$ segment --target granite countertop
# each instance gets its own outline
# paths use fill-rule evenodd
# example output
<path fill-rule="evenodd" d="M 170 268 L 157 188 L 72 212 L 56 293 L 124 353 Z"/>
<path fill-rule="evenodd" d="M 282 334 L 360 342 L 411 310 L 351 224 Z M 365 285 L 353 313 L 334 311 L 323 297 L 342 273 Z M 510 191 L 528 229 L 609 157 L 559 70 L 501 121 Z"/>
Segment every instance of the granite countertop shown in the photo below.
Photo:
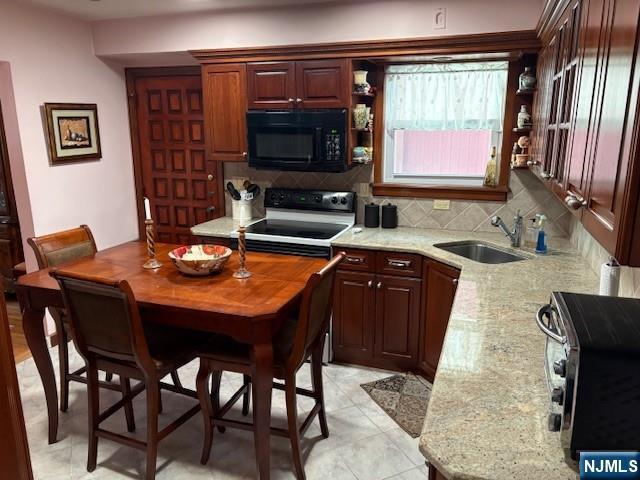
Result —
<path fill-rule="evenodd" d="M 225 216 L 193 226 L 191 229 L 191 234 L 198 236 L 208 236 L 229 238 L 232 232 L 236 230 L 240 226 L 239 222 L 233 220 L 232 217 Z M 252 223 L 254 220 L 251 220 Z"/>
<path fill-rule="evenodd" d="M 598 279 L 585 260 L 574 250 L 566 239 L 550 239 L 550 252 L 546 255 L 536 255 L 523 249 L 511 249 L 507 238 L 500 234 L 400 228 L 394 230 L 365 229 L 360 233 L 346 232 L 332 244 L 336 246 L 394 250 L 420 253 L 461 269 L 461 274 L 420 441 L 420 451 L 447 479 L 536 480 L 577 479 L 578 475 L 565 461 L 558 434 L 547 430 L 549 397 L 544 370 L 545 337 L 535 324 L 534 315 L 538 308 L 549 301 L 550 293 L 555 290 L 597 293 Z M 481 264 L 437 248 L 432 244 L 458 240 L 481 240 L 529 257 L 526 261 L 494 265 Z"/>
<path fill-rule="evenodd" d="M 502 234 L 420 229 L 400 227 L 396 229 L 363 229 L 359 234 L 350 229 L 331 243 L 335 247 L 365 248 L 419 253 L 461 269 L 461 275 L 420 441 L 420 451 L 448 479 L 537 480 L 575 479 L 579 475 L 565 462 L 558 435 L 547 430 L 549 397 L 544 370 L 545 338 L 535 324 L 534 315 L 538 308 L 549 301 L 550 293 L 555 290 L 597 293 L 598 277 L 566 239 L 550 239 L 550 253 L 541 256 L 519 248 L 516 253 L 529 257 L 526 261 L 492 265 L 478 263 L 434 247 L 435 243 L 462 240 L 482 240 L 511 251 L 508 240 Z M 228 236 L 237 226 L 231 220 L 222 218 L 192 228 L 195 235 Z"/>

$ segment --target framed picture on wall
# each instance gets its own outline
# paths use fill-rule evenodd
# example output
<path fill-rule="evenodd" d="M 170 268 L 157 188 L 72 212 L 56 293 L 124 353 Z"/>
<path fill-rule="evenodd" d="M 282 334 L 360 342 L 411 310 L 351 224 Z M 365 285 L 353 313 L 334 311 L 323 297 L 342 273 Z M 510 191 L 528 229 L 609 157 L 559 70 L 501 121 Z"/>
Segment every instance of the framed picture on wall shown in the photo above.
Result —
<path fill-rule="evenodd" d="M 51 164 L 56 164 L 101 159 L 101 152 L 97 108 L 96 104 L 75 104 L 45 103 L 44 107 L 46 120 L 48 143 Z"/>

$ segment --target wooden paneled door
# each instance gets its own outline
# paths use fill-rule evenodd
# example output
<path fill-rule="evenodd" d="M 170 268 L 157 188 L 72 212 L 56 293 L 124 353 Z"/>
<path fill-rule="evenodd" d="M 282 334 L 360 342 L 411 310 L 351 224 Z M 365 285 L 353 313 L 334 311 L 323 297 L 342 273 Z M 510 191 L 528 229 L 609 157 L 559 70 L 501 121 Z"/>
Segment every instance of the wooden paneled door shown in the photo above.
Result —
<path fill-rule="evenodd" d="M 156 239 L 162 242 L 187 244 L 197 242 L 190 232 L 192 226 L 224 215 L 222 184 L 222 163 L 207 161 L 205 151 L 204 109 L 200 68 L 185 67 L 165 69 L 127 69 L 127 86 L 128 90 L 141 237 L 143 230 L 142 198 L 146 196 L 150 199 L 156 230 Z"/>

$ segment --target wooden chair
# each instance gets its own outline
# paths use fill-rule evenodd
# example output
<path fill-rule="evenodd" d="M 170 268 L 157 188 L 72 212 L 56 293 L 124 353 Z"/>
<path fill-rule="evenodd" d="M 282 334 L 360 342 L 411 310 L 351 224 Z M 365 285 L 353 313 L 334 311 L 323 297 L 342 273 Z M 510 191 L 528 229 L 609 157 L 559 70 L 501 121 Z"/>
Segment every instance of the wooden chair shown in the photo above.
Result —
<path fill-rule="evenodd" d="M 287 320 L 274 339 L 274 376 L 285 383 L 274 382 L 273 388 L 285 390 L 288 425 L 288 429 L 272 428 L 270 433 L 290 438 L 293 458 L 297 479 L 305 479 L 300 447 L 300 439 L 317 414 L 322 434 L 325 439 L 329 435 L 325 412 L 322 379 L 322 355 L 325 336 L 328 330 L 331 313 L 334 279 L 337 267 L 344 257 L 342 252 L 337 255 L 321 270 L 310 277 L 304 289 L 298 317 Z M 243 397 L 243 415 L 248 414 L 252 361 L 249 347 L 226 337 L 214 337 L 200 356 L 200 367 L 196 380 L 196 384 L 204 418 L 205 434 L 201 463 L 206 464 L 209 458 L 213 435 L 213 428 L 231 427 L 254 430 L 253 423 L 227 419 L 225 415 L 238 400 Z M 244 384 L 221 409 L 219 400 L 219 388 L 222 371 L 242 373 L 245 379 Z M 296 371 L 311 357 L 312 390 L 296 387 Z M 314 407 L 299 427 L 297 420 L 297 394 L 313 398 L 315 403 Z M 208 391 L 209 378 L 213 374 L 212 391 Z"/>
<path fill-rule="evenodd" d="M 130 287 L 126 281 L 114 281 L 71 274 L 58 270 L 51 273 L 59 282 L 64 300 L 75 345 L 85 360 L 87 373 L 89 411 L 89 440 L 87 469 L 90 473 L 96 468 L 98 439 L 102 437 L 146 451 L 146 479 L 155 479 L 158 443 L 199 411 L 200 405 L 196 405 L 158 432 L 158 417 L 160 409 L 160 388 L 197 398 L 196 392 L 177 386 L 160 382 L 162 378 L 196 358 L 196 353 L 203 343 L 201 334 L 194 332 L 155 325 L 145 328 L 141 320 L 138 307 Z M 100 424 L 122 407 L 130 407 L 132 398 L 146 389 L 147 417 L 147 431 L 146 442 L 100 428 Z M 122 399 L 100 413 L 99 403 L 98 370 L 114 372 L 125 379 L 125 394 Z M 140 380 L 139 384 L 131 390 L 128 378 Z M 128 430 L 133 431 L 136 425 L 130 424 Z"/>
<path fill-rule="evenodd" d="M 27 242 L 32 248 L 36 257 L 37 263 L 40 269 L 55 267 L 67 262 L 93 256 L 97 251 L 95 241 L 91 231 L 87 225 L 81 225 L 80 227 L 41 236 L 28 238 Z M 68 319 L 63 309 L 50 308 L 49 311 L 55 323 L 59 358 L 60 386 L 60 410 L 65 412 L 68 408 L 69 385 L 71 381 L 86 383 L 86 378 L 82 376 L 86 370 L 85 366 L 69 373 L 69 366 L 68 343 L 71 339 L 69 335 Z M 121 386 L 102 383 L 102 387 L 110 389 L 121 389 Z M 110 382 L 113 375 L 109 371 L 106 378 Z"/>
<path fill-rule="evenodd" d="M 90 229 L 87 225 L 81 225 L 80 227 L 41 236 L 28 238 L 27 241 L 34 251 L 39 269 L 61 266 L 66 263 L 95 255 L 97 250 L 94 238 Z M 86 366 L 69 373 L 69 363 L 68 344 L 71 339 L 69 333 L 68 319 L 63 309 L 51 308 L 49 310 L 56 326 L 60 379 L 60 410 L 66 412 L 68 408 L 69 385 L 71 381 L 86 383 L 86 379 L 83 375 L 86 370 Z M 114 390 L 122 390 L 126 386 L 110 383 L 112 379 L 112 372 L 106 372 L 106 382 L 100 382 L 101 387 Z M 172 380 L 176 386 L 182 386 L 176 372 L 171 372 Z"/>

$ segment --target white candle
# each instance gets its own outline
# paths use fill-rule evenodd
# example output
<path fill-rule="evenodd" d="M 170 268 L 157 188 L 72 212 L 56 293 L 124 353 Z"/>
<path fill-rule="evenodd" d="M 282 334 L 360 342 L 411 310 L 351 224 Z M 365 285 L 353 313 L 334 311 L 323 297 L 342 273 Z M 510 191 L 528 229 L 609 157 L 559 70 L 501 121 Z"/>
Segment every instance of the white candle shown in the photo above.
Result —
<path fill-rule="evenodd" d="M 145 219 L 147 220 L 151 220 L 151 216 L 150 205 L 149 199 L 145 197 L 144 199 Z"/>

